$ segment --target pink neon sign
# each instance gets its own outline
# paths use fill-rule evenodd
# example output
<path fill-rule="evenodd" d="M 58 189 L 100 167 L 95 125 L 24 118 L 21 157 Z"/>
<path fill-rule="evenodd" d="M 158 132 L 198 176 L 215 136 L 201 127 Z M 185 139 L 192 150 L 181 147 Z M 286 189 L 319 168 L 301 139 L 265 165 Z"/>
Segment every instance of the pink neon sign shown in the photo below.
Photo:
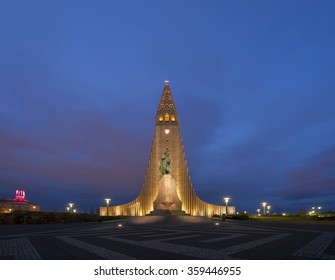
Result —
<path fill-rule="evenodd" d="M 25 196 L 25 191 L 23 190 L 16 190 L 15 200 L 18 201 L 26 201 Z"/>

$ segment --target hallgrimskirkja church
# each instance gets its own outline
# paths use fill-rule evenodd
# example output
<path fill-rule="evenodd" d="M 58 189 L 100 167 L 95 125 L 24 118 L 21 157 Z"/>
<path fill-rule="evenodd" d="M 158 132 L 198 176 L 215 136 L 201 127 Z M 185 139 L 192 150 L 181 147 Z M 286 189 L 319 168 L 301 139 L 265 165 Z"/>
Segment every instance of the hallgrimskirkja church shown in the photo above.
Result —
<path fill-rule="evenodd" d="M 159 104 L 155 120 L 155 127 L 150 156 L 143 185 L 138 196 L 133 200 L 126 204 L 111 206 L 100 206 L 100 216 L 116 216 L 120 215 L 129 216 L 162 215 L 176 215 L 209 216 L 227 214 L 235 214 L 235 206 L 216 205 L 204 201 L 197 196 L 190 179 L 179 127 L 179 119 L 168 81 L 166 80 Z"/>

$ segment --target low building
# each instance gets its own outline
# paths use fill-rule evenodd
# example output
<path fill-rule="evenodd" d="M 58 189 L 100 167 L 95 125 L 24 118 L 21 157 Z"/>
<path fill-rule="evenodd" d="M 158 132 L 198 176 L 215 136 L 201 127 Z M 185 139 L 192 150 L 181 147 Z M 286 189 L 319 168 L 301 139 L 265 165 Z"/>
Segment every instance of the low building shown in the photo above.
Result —
<path fill-rule="evenodd" d="M 23 190 L 16 190 L 15 197 L 14 199 L 5 198 L 1 199 L 0 200 L 0 213 L 10 213 L 14 211 L 41 211 L 41 207 L 39 205 L 29 202 L 25 197 L 25 191 Z"/>

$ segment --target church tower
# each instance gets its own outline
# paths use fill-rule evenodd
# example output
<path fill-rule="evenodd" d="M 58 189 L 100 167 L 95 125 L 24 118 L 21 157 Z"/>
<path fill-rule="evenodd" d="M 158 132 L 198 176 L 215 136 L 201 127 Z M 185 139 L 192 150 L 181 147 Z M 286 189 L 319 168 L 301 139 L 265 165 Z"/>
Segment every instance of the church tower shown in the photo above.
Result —
<path fill-rule="evenodd" d="M 208 203 L 202 200 L 197 196 L 191 183 L 180 132 L 179 123 L 179 118 L 169 85 L 168 81 L 166 81 L 158 107 L 155 119 L 155 129 L 151 149 L 149 161 L 146 170 L 146 174 L 142 188 L 139 195 L 132 201 L 126 204 L 113 206 L 104 207 L 100 207 L 100 216 L 107 216 L 121 215 L 132 216 L 141 216 L 153 214 L 157 209 L 171 209 L 171 214 L 177 212 L 178 214 L 183 213 L 194 216 L 204 216 L 221 215 L 224 213 L 233 214 L 235 211 L 235 207 L 231 206 L 216 205 Z M 168 165 L 162 174 L 161 164 L 166 154 L 169 158 Z M 170 187 L 168 191 L 164 191 L 165 186 L 162 183 L 163 176 Z M 158 207 L 158 197 L 162 200 L 161 206 L 164 204 L 163 208 Z"/>

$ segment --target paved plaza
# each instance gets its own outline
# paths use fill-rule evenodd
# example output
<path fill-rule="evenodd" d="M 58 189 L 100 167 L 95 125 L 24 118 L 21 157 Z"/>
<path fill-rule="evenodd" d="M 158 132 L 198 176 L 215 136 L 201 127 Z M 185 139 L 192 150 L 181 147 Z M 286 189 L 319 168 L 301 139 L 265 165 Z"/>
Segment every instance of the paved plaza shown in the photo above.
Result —
<path fill-rule="evenodd" d="M 124 222 L 85 223 L 25 225 L 0 225 L 0 259 L 36 259 L 63 260 L 72 259 L 85 260 L 116 259 L 121 260 L 132 259 L 157 260 L 194 259 L 240 259 L 244 260 L 325 259 L 335 259 L 335 224 L 274 223 L 250 221 L 230 221 L 206 224 L 190 224 L 168 225 L 157 224 L 141 225 L 128 225 Z"/>

